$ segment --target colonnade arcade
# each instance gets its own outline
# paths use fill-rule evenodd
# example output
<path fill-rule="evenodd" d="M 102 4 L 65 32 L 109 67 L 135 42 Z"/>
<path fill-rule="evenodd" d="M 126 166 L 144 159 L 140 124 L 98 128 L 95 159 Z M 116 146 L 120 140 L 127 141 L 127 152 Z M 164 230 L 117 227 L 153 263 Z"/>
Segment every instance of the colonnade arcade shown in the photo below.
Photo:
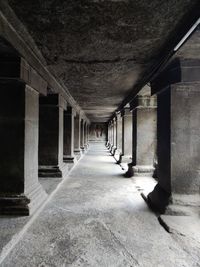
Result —
<path fill-rule="evenodd" d="M 178 204 L 184 206 L 199 206 L 199 196 L 200 180 L 199 176 L 200 140 L 199 130 L 200 126 L 199 114 L 200 106 L 200 81 L 199 77 L 200 69 L 200 61 L 192 59 L 183 60 L 179 58 L 175 58 L 151 83 L 149 86 L 145 86 L 135 98 L 127 105 L 115 114 L 108 124 L 108 138 L 107 147 L 120 165 L 126 164 L 126 170 L 125 177 L 140 176 L 154 176 L 157 180 L 157 184 L 153 191 L 146 196 L 146 200 L 151 207 L 162 213 L 165 212 L 168 205 Z"/>
<path fill-rule="evenodd" d="M 46 199 L 47 195 L 37 178 L 62 178 L 73 164 L 78 161 L 83 153 L 87 150 L 89 143 L 89 128 L 90 122 L 84 115 L 69 104 L 67 100 L 62 94 L 53 92 L 46 81 L 21 57 L 11 58 L 4 57 L 1 61 L 0 76 L 1 95 L 0 102 L 0 159 L 1 163 L 0 168 L 0 205 L 0 214 L 15 215 L 28 215 L 33 213 L 41 204 Z"/>

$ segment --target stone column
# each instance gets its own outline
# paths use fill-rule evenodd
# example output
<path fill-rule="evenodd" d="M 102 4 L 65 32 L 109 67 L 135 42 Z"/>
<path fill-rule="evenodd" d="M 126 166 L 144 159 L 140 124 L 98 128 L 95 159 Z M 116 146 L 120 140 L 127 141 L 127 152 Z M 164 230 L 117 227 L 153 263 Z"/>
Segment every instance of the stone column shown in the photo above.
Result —
<path fill-rule="evenodd" d="M 89 124 L 87 124 L 87 146 L 89 149 Z"/>
<path fill-rule="evenodd" d="M 117 148 L 115 152 L 114 156 L 118 163 L 119 163 L 120 158 L 122 153 L 122 120 L 121 113 L 119 113 L 116 115 L 117 125 L 116 134 L 117 138 L 116 136 L 117 142 Z"/>
<path fill-rule="evenodd" d="M 131 162 L 132 154 L 132 130 L 133 132 L 132 125 L 132 114 L 130 111 L 130 107 L 126 107 L 121 111 L 122 121 L 122 152 L 120 156 L 119 163 L 124 163 L 126 164 Z"/>
<path fill-rule="evenodd" d="M 152 93 L 157 94 L 158 104 L 157 112 L 158 120 L 157 130 L 158 142 L 157 146 L 158 158 L 158 183 L 152 192 L 148 196 L 148 200 L 151 206 L 163 213 L 167 205 L 172 202 L 176 204 L 198 206 L 199 202 L 200 174 L 199 170 L 200 148 L 200 121 L 199 117 L 200 105 L 200 61 L 192 60 L 185 60 L 175 59 L 152 83 Z"/>
<path fill-rule="evenodd" d="M 150 95 L 138 95 L 130 104 L 133 116 L 133 144 L 132 157 L 132 161 L 129 165 L 129 168 L 126 174 L 126 177 L 138 176 L 152 176 L 154 169 L 154 163 L 156 151 L 156 127 L 157 121 L 156 117 L 157 117 L 156 113 L 157 103 L 155 96 L 151 97 Z"/>
<path fill-rule="evenodd" d="M 66 103 L 60 94 L 52 94 L 45 97 L 40 97 L 40 101 L 39 124 L 39 177 L 62 177 L 63 173 L 62 173 L 64 165 L 63 162 L 63 137 L 64 139 L 63 131 L 64 117 L 63 119 L 64 111 L 66 107 Z"/>
<path fill-rule="evenodd" d="M 81 119 L 81 139 L 80 144 L 81 150 L 83 153 L 85 149 L 84 142 L 84 121 L 85 120 Z"/>
<path fill-rule="evenodd" d="M 84 122 L 84 149 L 87 150 L 87 122 Z"/>
<path fill-rule="evenodd" d="M 80 143 L 81 135 L 81 123 L 80 114 L 76 113 L 76 116 L 74 122 L 74 154 L 78 157 L 80 157 L 81 153 Z"/>
<path fill-rule="evenodd" d="M 107 148 L 110 149 L 111 147 L 112 142 L 111 141 L 111 122 L 109 122 L 108 125 L 108 141 Z"/>
<path fill-rule="evenodd" d="M 109 122 L 110 126 L 110 140 L 109 147 L 109 151 L 111 151 L 112 147 L 113 143 L 112 145 L 112 130 L 113 132 L 112 127 L 112 121 Z"/>
<path fill-rule="evenodd" d="M 5 83 L 5 85 L 1 79 L 0 118 L 0 148 L 0 177 L 0 214 L 19 215 L 30 215 L 41 203 L 45 199 L 46 195 L 38 181 L 38 107 L 39 109 L 38 98 L 39 94 L 32 88 L 22 83 L 15 81 L 10 81 Z"/>
<path fill-rule="evenodd" d="M 116 117 L 114 118 L 113 119 L 113 144 L 111 152 L 114 157 L 115 152 L 117 148 L 117 121 Z"/>
<path fill-rule="evenodd" d="M 46 93 L 47 83 L 21 58 L 6 61 L 6 59 L 0 61 L 0 77 L 3 71 L 3 78 L 0 79 L 1 94 L 0 101 L 0 215 L 28 215 L 33 213 L 41 204 L 47 196 L 43 189 L 38 181 L 38 125 L 39 103 L 39 93 Z"/>
<path fill-rule="evenodd" d="M 109 128 L 107 123 L 106 125 L 107 129 L 106 130 L 107 134 L 106 132 L 106 139 L 105 146 L 108 147 L 109 143 Z"/>
<path fill-rule="evenodd" d="M 63 157 L 63 161 L 67 163 L 73 163 L 75 159 L 74 150 L 74 120 L 75 112 L 73 108 L 68 106 L 66 111 L 64 111 L 64 142 Z"/>
<path fill-rule="evenodd" d="M 111 153 L 114 146 L 114 122 L 115 121 L 111 120 L 111 142 L 110 151 Z"/>
<path fill-rule="evenodd" d="M 89 144 L 88 139 L 88 123 L 86 123 L 86 143 L 87 149 Z"/>
<path fill-rule="evenodd" d="M 109 135 L 110 133 L 109 132 L 110 128 L 109 127 L 109 122 L 107 125 L 107 137 L 106 146 L 108 149 L 110 141 Z"/>

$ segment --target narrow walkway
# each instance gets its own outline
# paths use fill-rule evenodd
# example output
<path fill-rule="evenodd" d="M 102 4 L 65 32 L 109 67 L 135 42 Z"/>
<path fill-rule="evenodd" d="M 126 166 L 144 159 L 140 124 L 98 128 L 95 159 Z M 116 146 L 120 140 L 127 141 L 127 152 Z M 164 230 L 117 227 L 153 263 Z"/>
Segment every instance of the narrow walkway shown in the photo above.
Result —
<path fill-rule="evenodd" d="M 186 267 L 199 266 L 189 254 L 183 250 L 180 246 L 159 224 L 155 215 L 150 212 L 140 195 L 131 179 L 126 179 L 122 177 L 123 172 L 110 155 L 103 144 L 93 144 L 88 152 L 79 163 L 64 182 L 25 234 L 23 238 L 6 259 L 2 265 L 4 267 L 37 267 L 56 266 L 60 267 L 71 266 L 76 267 L 80 266 L 123 267 L 129 266 L 156 267 Z"/>

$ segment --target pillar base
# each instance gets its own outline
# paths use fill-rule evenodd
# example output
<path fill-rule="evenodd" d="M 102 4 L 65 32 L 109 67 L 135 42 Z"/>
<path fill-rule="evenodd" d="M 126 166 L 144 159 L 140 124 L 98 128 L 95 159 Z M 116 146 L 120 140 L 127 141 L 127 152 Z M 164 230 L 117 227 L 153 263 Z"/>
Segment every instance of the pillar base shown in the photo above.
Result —
<path fill-rule="evenodd" d="M 59 166 L 39 166 L 38 176 L 41 178 L 62 178 L 63 174 Z"/>
<path fill-rule="evenodd" d="M 112 155 L 112 152 L 114 145 L 111 144 L 109 150 Z"/>
<path fill-rule="evenodd" d="M 134 177 L 135 176 L 152 176 L 154 172 L 155 168 L 154 167 L 149 165 L 150 166 L 146 165 L 135 165 L 137 166 L 133 166 Z"/>
<path fill-rule="evenodd" d="M 75 156 L 77 161 L 81 158 L 82 154 L 82 151 L 80 149 L 76 149 L 75 151 L 74 149 L 74 154 Z"/>
<path fill-rule="evenodd" d="M 114 157 L 117 162 L 118 163 L 120 159 L 121 155 L 121 151 L 117 149 L 116 148 L 114 155 Z"/>
<path fill-rule="evenodd" d="M 132 163 L 129 163 L 128 165 L 128 169 L 126 173 L 125 172 L 124 177 L 128 178 L 132 178 L 130 177 L 134 176 L 133 166 Z"/>
<path fill-rule="evenodd" d="M 33 214 L 40 205 L 44 202 L 47 197 L 47 195 L 40 184 L 38 184 L 29 194 L 25 195 L 26 194 L 14 195 L 8 195 L 0 196 L 0 215 L 8 215 L 13 216 L 11 215 L 18 216 L 16 215 L 27 216 Z"/>
<path fill-rule="evenodd" d="M 74 154 L 77 155 L 81 155 L 82 152 L 81 149 L 76 149 L 75 151 L 74 149 Z"/>
<path fill-rule="evenodd" d="M 154 169 L 152 177 L 157 180 L 158 180 L 158 164 L 154 164 Z"/>
<path fill-rule="evenodd" d="M 132 159 L 131 155 L 125 155 L 121 154 L 119 160 L 118 159 L 118 164 L 129 164 L 132 160 Z"/>
<path fill-rule="evenodd" d="M 171 197 L 172 203 L 172 204 L 181 206 L 185 206 L 198 207 L 200 206 L 200 195 L 198 194 L 180 194 L 172 193 Z"/>
<path fill-rule="evenodd" d="M 199 213 L 200 201 L 200 195 L 198 194 L 176 194 L 172 193 L 170 200 L 171 200 L 169 205 L 166 208 L 165 214 L 167 215 L 184 216 L 192 216 L 197 215 L 197 217 Z"/>
<path fill-rule="evenodd" d="M 23 215 L 28 216 L 29 214 L 29 208 L 28 204 L 30 203 L 30 199 L 29 199 L 24 195 L 16 195 L 10 196 L 4 195 L 6 196 L 0 196 L 0 215 Z"/>
<path fill-rule="evenodd" d="M 88 144 L 87 144 L 85 145 L 84 146 L 86 152 L 88 149 Z"/>
<path fill-rule="evenodd" d="M 133 166 L 132 163 L 129 163 L 128 166 L 128 170 L 125 174 L 125 177 L 130 178 L 133 176 L 152 176 L 154 171 L 154 167 L 153 166 L 143 165 L 137 165 Z"/>
<path fill-rule="evenodd" d="M 121 164 L 122 158 L 123 155 L 121 154 L 120 153 L 119 158 L 117 162 L 117 164 Z"/>
<path fill-rule="evenodd" d="M 119 161 L 116 163 L 120 164 L 120 165 L 122 169 L 127 171 L 128 173 L 129 168 L 129 164 L 132 164 L 132 157 L 130 155 L 126 155 L 125 157 L 125 155 L 121 155 Z M 129 177 L 129 172 L 127 175 L 125 172 L 125 177 L 129 178 L 127 177 Z"/>
<path fill-rule="evenodd" d="M 117 147 L 113 146 L 111 150 L 111 152 L 112 156 L 114 156 L 117 149 Z"/>
<path fill-rule="evenodd" d="M 64 154 L 63 161 L 65 163 L 75 163 L 76 161 L 76 157 L 74 156 L 65 156 Z"/>
<path fill-rule="evenodd" d="M 166 209 L 169 204 L 171 200 L 171 194 L 167 192 L 163 189 L 162 188 L 159 184 L 157 184 L 152 192 L 148 194 L 147 199 L 148 204 L 152 210 L 153 210 L 162 214 L 165 213 Z"/>
<path fill-rule="evenodd" d="M 111 148 L 111 143 L 108 143 L 107 148 L 109 151 Z"/>
<path fill-rule="evenodd" d="M 86 147 L 81 147 L 81 151 L 83 155 L 84 154 L 86 149 L 84 148 Z"/>

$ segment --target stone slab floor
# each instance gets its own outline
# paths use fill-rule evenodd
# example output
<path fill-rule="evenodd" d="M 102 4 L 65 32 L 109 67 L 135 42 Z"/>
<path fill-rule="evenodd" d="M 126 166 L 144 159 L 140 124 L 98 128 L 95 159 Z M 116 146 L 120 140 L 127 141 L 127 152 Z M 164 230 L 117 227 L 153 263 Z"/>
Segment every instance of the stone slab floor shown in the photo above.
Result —
<path fill-rule="evenodd" d="M 7 267 L 22 266 L 33 267 L 58 266 L 58 267 L 71 266 L 76 267 L 81 266 L 124 267 L 128 266 L 157 267 L 186 267 L 200 266 L 200 260 L 197 254 L 192 253 L 183 247 L 172 234 L 167 233 L 159 223 L 155 214 L 150 211 L 141 197 L 132 179 L 123 178 L 123 172 L 109 153 L 103 144 L 91 144 L 89 150 L 72 171 L 67 179 L 63 182 L 54 195 L 49 201 L 15 247 L 0 266 Z"/>

